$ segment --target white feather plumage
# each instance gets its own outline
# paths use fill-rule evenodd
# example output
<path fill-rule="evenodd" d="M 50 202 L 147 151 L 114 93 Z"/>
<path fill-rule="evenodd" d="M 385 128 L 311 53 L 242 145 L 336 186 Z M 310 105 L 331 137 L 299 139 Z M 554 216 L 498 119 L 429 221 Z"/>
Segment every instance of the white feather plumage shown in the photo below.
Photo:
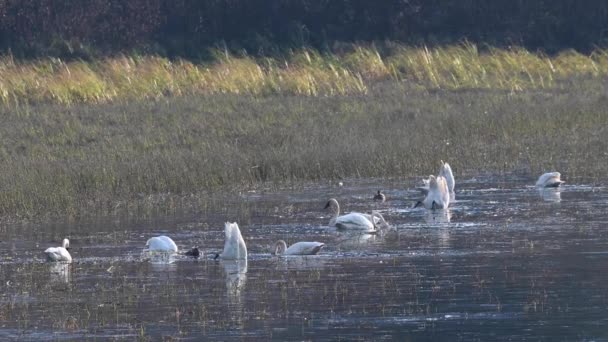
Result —
<path fill-rule="evenodd" d="M 47 260 L 55 262 L 72 262 L 72 258 L 70 254 L 67 250 L 69 246 L 69 241 L 67 238 L 62 240 L 62 247 L 53 247 L 47 248 L 44 252 L 47 256 Z"/>
<path fill-rule="evenodd" d="M 287 248 L 287 243 L 283 240 L 278 240 L 275 246 L 275 255 L 314 255 L 318 253 L 325 244 L 320 242 L 298 242 L 293 244 Z"/>
<path fill-rule="evenodd" d="M 247 260 L 247 248 L 237 223 L 225 222 L 225 243 L 223 252 L 218 256 L 225 260 Z"/>

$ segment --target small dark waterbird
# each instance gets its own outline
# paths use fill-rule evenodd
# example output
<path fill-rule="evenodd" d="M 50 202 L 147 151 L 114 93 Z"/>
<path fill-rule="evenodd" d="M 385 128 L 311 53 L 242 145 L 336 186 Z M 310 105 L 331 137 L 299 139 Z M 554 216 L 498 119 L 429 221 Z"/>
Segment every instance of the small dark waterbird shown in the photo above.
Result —
<path fill-rule="evenodd" d="M 384 202 L 386 199 L 386 197 L 384 193 L 380 190 L 378 190 L 377 194 L 374 195 L 373 200 L 376 201 Z"/>
<path fill-rule="evenodd" d="M 199 258 L 200 256 L 200 252 L 198 248 L 197 247 L 193 247 L 193 248 L 185 253 L 185 255 L 191 257 L 195 258 Z"/>

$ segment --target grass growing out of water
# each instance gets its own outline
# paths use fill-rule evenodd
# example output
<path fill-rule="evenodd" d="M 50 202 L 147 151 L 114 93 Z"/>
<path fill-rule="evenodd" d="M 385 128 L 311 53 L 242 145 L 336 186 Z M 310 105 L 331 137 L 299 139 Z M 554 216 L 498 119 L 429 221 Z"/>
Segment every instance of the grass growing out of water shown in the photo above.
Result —
<path fill-rule="evenodd" d="M 599 180 L 608 148 L 608 90 L 604 80 L 581 76 L 564 82 L 561 89 L 533 90 L 518 92 L 495 90 L 427 90 L 392 80 L 376 83 L 367 93 L 328 97 L 272 95 L 262 97 L 225 94 L 163 98 L 156 101 L 135 101 L 106 104 L 34 105 L 0 109 L 3 124 L 0 128 L 0 215 L 28 218 L 46 214 L 77 215 L 134 209 L 133 203 L 169 208 L 200 203 L 205 191 L 227 186 L 240 188 L 255 186 L 261 182 L 294 182 L 352 177 L 397 177 L 426 175 L 436 172 L 440 158 L 449 161 L 458 177 L 481 172 L 521 171 L 534 179 L 540 172 L 556 169 L 562 172 L 566 181 L 585 176 L 586 181 Z"/>
<path fill-rule="evenodd" d="M 218 52 L 215 62 L 201 64 L 152 56 L 118 56 L 91 62 L 77 61 L 67 62 L 57 59 L 44 59 L 32 62 L 19 62 L 8 56 L 0 59 L 0 103 L 11 106 L 39 102 L 64 104 L 85 103 L 104 103 L 118 100 L 151 99 L 192 94 L 238 94 L 261 95 L 275 94 L 317 96 L 324 95 L 366 94 L 374 83 L 389 79 L 406 81 L 421 87 L 433 89 L 501 89 L 516 91 L 527 89 L 544 89 L 560 87 L 560 81 L 575 76 L 601 77 L 608 74 L 608 50 L 598 50 L 588 56 L 569 50 L 553 57 L 517 48 L 507 50 L 490 48 L 482 51 L 473 43 L 431 48 L 424 47 L 418 48 L 388 45 L 378 49 L 374 47 L 349 46 L 339 52 L 322 54 L 311 50 L 296 51 L 282 58 L 254 58 L 246 55 L 234 56 Z"/>

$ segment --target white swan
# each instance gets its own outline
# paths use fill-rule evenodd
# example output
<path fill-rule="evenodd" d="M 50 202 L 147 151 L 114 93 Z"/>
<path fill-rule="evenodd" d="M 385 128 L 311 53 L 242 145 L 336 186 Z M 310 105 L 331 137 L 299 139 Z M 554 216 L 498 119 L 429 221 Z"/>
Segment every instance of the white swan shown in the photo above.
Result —
<path fill-rule="evenodd" d="M 156 236 L 158 237 L 153 237 L 149 239 L 146 243 L 149 251 L 156 251 L 173 252 L 177 252 L 178 248 L 174 241 L 170 238 L 166 236 Z"/>
<path fill-rule="evenodd" d="M 561 175 L 559 172 L 549 172 L 540 176 L 536 184 L 537 187 L 545 188 L 546 187 L 559 187 L 562 183 L 566 183 L 560 179 Z"/>
<path fill-rule="evenodd" d="M 66 237 L 62 242 L 62 247 L 53 247 L 47 248 L 44 252 L 47 256 L 47 261 L 60 262 L 72 262 L 72 258 L 70 254 L 67 249 L 69 246 L 69 241 Z"/>
<path fill-rule="evenodd" d="M 239 228 L 237 223 L 225 222 L 225 243 L 223 252 L 220 254 L 216 254 L 215 259 L 220 258 L 226 260 L 247 260 L 247 249 Z"/>
<path fill-rule="evenodd" d="M 325 209 L 329 208 L 333 211 L 333 215 L 329 222 L 329 226 L 334 226 L 340 229 L 357 230 L 375 231 L 374 223 L 369 219 L 369 215 L 354 212 L 345 215 L 339 216 L 340 210 L 339 204 L 336 199 L 332 198 L 326 203 Z"/>
<path fill-rule="evenodd" d="M 446 179 L 442 176 L 437 176 L 429 175 L 429 189 L 427 194 L 424 200 L 416 204 L 415 207 L 421 204 L 428 209 L 447 209 L 449 205 L 450 200 L 450 196 Z"/>
<path fill-rule="evenodd" d="M 314 255 L 318 253 L 326 244 L 319 242 L 298 242 L 292 245 L 287 248 L 287 243 L 283 240 L 278 240 L 275 245 L 275 255 Z"/>

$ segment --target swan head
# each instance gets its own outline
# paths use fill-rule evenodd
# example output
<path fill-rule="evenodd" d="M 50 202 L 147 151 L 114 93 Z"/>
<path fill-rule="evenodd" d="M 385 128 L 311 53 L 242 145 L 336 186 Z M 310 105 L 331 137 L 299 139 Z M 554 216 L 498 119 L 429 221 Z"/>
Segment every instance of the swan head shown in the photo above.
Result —
<path fill-rule="evenodd" d="M 287 245 L 285 241 L 283 240 L 278 240 L 275 245 L 275 249 L 274 254 L 277 255 L 282 255 L 287 249 Z"/>
<path fill-rule="evenodd" d="M 66 238 L 64 238 L 62 242 L 62 247 L 66 249 L 66 250 L 69 249 L 69 240 Z"/>

